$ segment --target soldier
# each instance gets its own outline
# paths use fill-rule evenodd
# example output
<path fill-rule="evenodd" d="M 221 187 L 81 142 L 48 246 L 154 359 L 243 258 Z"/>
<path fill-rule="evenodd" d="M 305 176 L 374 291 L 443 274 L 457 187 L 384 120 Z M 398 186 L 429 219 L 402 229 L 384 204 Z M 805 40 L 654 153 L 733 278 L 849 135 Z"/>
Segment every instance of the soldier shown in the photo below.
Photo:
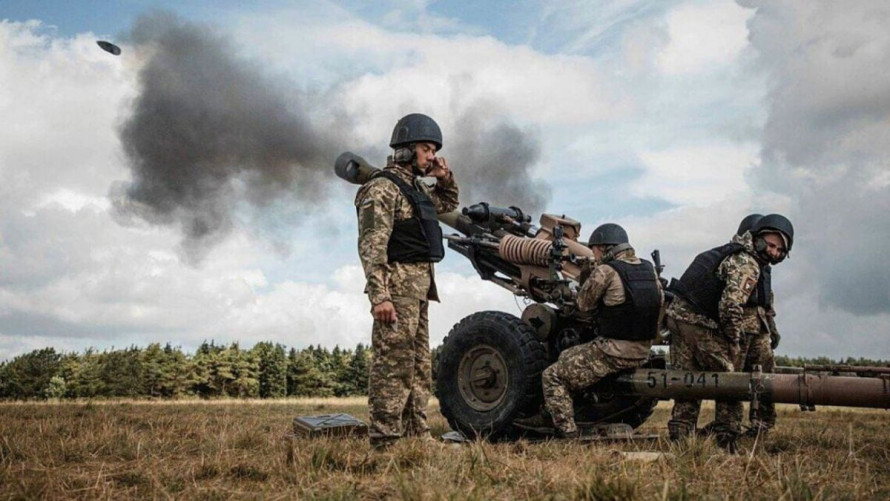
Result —
<path fill-rule="evenodd" d="M 771 277 L 772 265 L 768 263 L 761 266 L 761 277 L 758 281 L 757 289 L 751 296 L 744 310 L 744 329 L 749 335 L 743 363 L 745 371 L 751 371 L 758 365 L 764 373 L 772 373 L 775 366 L 774 351 L 778 346 L 781 338 L 775 323 L 774 295 L 771 286 Z M 752 402 L 749 411 L 750 426 L 745 435 L 752 437 L 767 432 L 775 426 L 776 418 L 775 404 L 769 398 L 763 397 L 756 404 Z M 742 241 L 745 231 L 758 233 L 759 229 L 782 221 L 767 221 L 763 225 L 759 224 L 762 217 L 753 220 L 748 228 L 740 227 L 733 241 Z M 789 238 L 788 250 L 790 251 L 791 242 Z M 788 222 L 788 228 L 792 228 Z"/>
<path fill-rule="evenodd" d="M 636 257 L 625 230 L 617 224 L 608 223 L 595 228 L 589 242 L 598 265 L 584 277 L 576 302 L 582 311 L 598 310 L 599 336 L 590 342 L 569 348 L 562 352 L 556 362 L 543 371 L 542 380 L 547 415 L 540 415 L 515 421 L 518 426 L 539 431 L 554 426 L 561 437 L 576 438 L 579 434 L 575 421 L 571 392 L 579 391 L 594 384 L 606 376 L 618 371 L 639 367 L 648 358 L 651 346 L 657 334 L 663 299 L 661 285 L 652 264 Z"/>
<path fill-rule="evenodd" d="M 756 220 L 750 230 L 735 241 L 699 254 L 680 279 L 671 284 L 676 297 L 667 310 L 667 325 L 671 333 L 671 360 L 673 368 L 677 369 L 731 372 L 741 368 L 744 359 L 740 344 L 746 331 L 745 306 L 766 308 L 771 300 L 768 288 L 769 273 L 763 273 L 761 268 L 783 261 L 793 244 L 793 227 L 788 219 L 778 214 L 771 214 Z M 733 452 L 736 448 L 736 440 L 740 433 L 741 402 L 718 400 L 713 428 L 719 444 Z M 671 440 L 677 440 L 692 433 L 695 429 L 701 401 L 677 399 L 672 410 L 672 417 L 668 425 Z M 756 304 L 749 304 L 753 295 Z"/>
<path fill-rule="evenodd" d="M 758 365 L 764 373 L 771 373 L 774 368 L 774 351 L 777 347 L 781 337 L 776 328 L 774 319 L 775 315 L 771 285 L 771 264 L 761 265 L 761 276 L 758 280 L 757 289 L 752 293 L 743 309 L 742 329 L 744 333 L 740 344 L 740 355 L 734 363 L 744 371 L 752 371 Z M 765 433 L 775 426 L 776 415 L 774 403 L 766 397 L 762 397 L 757 403 L 752 403 L 749 408 L 749 416 L 750 426 L 746 432 L 746 436 L 753 437 Z M 764 216 L 760 214 L 750 214 L 743 219 L 731 241 L 741 244 L 756 222 Z M 716 426 L 713 422 L 703 428 L 702 432 L 708 435 Z M 741 422 L 742 417 L 739 413 L 736 418 Z"/>
<path fill-rule="evenodd" d="M 366 279 L 365 290 L 372 306 L 372 361 L 369 384 L 370 440 L 373 447 L 384 448 L 403 436 L 430 438 L 426 412 L 431 382 L 431 366 L 428 327 L 428 300 L 438 301 L 433 264 L 443 258 L 442 232 L 435 214 L 454 210 L 458 204 L 458 188 L 446 159 L 435 155 L 442 147 L 442 135 L 437 123 L 424 114 L 410 114 L 397 121 L 389 146 L 395 150 L 384 169 L 360 188 L 356 197 L 359 230 L 358 249 Z M 420 177 L 435 177 L 436 185 L 430 188 Z"/>

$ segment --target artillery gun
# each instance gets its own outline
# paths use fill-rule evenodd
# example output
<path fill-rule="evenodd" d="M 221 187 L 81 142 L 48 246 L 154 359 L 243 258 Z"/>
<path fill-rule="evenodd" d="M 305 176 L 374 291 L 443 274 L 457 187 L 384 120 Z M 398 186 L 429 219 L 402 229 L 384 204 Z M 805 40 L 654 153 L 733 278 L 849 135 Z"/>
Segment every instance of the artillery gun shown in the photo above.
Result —
<path fill-rule="evenodd" d="M 479 436 L 493 440 L 515 437 L 525 432 L 513 424 L 515 419 L 538 413 L 543 400 L 540 373 L 566 349 L 597 337 L 597 314 L 579 311 L 575 299 L 584 265 L 593 259 L 593 252 L 579 239 L 581 223 L 563 215 L 543 214 L 537 226 L 519 207 L 495 207 L 483 202 L 450 213 L 440 214 L 439 220 L 459 233 L 445 236 L 449 247 L 469 260 L 480 277 L 504 288 L 529 302 L 520 317 L 495 310 L 471 314 L 456 324 L 443 341 L 436 369 L 436 392 L 442 412 L 452 428 L 468 436 Z M 843 367 L 823 366 L 798 369 L 777 367 L 775 373 L 749 372 L 726 373 L 670 370 L 663 354 L 652 354 L 642 368 L 610 376 L 574 397 L 576 421 L 581 428 L 620 422 L 635 428 L 648 419 L 658 401 L 676 398 L 715 399 L 735 399 L 756 404 L 764 397 L 774 402 L 799 404 L 803 410 L 813 410 L 817 404 L 890 409 L 890 368 L 874 368 L 838 376 Z M 363 184 L 378 170 L 353 153 L 344 153 L 338 158 L 334 168 L 338 176 L 355 184 Z M 657 249 L 651 254 L 659 276 L 663 269 Z"/>

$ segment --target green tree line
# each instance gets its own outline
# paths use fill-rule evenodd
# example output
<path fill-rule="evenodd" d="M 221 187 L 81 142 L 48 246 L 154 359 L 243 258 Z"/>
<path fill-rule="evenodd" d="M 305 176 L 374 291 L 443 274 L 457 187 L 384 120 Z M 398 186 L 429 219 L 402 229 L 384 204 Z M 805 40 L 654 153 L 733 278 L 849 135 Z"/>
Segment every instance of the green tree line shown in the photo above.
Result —
<path fill-rule="evenodd" d="M 193 354 L 187 354 L 178 347 L 153 343 L 142 349 L 134 346 L 125 349 L 100 351 L 90 349 L 82 353 L 60 353 L 51 348 L 39 349 L 0 363 L 0 399 L 9 400 L 96 398 L 168 398 L 189 397 L 212 398 L 275 398 L 295 396 L 316 397 L 366 395 L 371 356 L 370 349 L 360 343 L 353 350 L 312 346 L 299 350 L 268 342 L 259 343 L 249 350 L 241 349 L 238 343 L 218 345 L 211 341 L 202 343 Z M 828 365 L 887 366 L 886 361 L 849 357 L 845 359 L 789 357 L 776 356 L 776 364 L 782 366 Z M 440 347 L 432 350 L 434 371 Z"/>
<path fill-rule="evenodd" d="M 96 398 L 167 398 L 188 397 L 213 398 L 276 398 L 290 396 L 309 396 L 316 397 L 366 395 L 371 355 L 367 347 L 359 343 L 354 350 L 312 346 L 299 350 L 264 341 L 249 349 L 241 349 L 238 343 L 218 345 L 211 341 L 202 343 L 194 354 L 187 354 L 177 347 L 155 343 L 143 348 L 133 347 L 100 351 L 89 349 L 82 353 L 60 353 L 52 348 L 39 349 L 0 363 L 0 399 L 8 400 Z"/>
<path fill-rule="evenodd" d="M 852 357 L 833 359 L 825 356 L 812 358 L 798 357 L 791 357 L 784 355 L 775 356 L 775 364 L 779 366 L 802 367 L 806 365 L 845 365 L 865 367 L 865 366 L 882 367 L 888 367 L 890 364 L 886 361 L 861 357 L 857 358 Z"/>

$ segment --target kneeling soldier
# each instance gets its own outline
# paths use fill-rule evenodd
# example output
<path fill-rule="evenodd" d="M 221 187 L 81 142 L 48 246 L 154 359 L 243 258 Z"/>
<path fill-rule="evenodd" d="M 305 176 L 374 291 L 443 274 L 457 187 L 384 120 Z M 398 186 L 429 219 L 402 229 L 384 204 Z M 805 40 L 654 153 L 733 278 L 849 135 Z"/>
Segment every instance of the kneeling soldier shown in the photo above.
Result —
<path fill-rule="evenodd" d="M 542 380 L 546 408 L 558 433 L 565 438 L 577 437 L 579 433 L 574 418 L 574 409 L 571 394 L 589 387 L 612 373 L 638 367 L 647 360 L 653 342 L 657 335 L 663 299 L 663 293 L 653 265 L 636 257 L 625 230 L 617 224 L 608 223 L 595 228 L 589 243 L 598 264 L 582 283 L 576 300 L 581 311 L 598 310 L 599 336 L 590 342 L 569 348 L 562 352 L 556 362 L 543 371 Z M 546 415 L 526 420 L 516 420 L 519 425 L 535 425 L 531 421 L 547 422 Z"/>

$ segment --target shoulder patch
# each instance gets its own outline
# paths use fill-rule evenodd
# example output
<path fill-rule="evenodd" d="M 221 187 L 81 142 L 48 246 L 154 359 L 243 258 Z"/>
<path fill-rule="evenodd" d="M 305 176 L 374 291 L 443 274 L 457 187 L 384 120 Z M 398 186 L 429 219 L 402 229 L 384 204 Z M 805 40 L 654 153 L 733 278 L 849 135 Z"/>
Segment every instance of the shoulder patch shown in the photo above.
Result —
<path fill-rule="evenodd" d="M 755 279 L 748 277 L 743 285 L 743 291 L 746 293 L 751 293 L 754 289 L 757 283 Z"/>

